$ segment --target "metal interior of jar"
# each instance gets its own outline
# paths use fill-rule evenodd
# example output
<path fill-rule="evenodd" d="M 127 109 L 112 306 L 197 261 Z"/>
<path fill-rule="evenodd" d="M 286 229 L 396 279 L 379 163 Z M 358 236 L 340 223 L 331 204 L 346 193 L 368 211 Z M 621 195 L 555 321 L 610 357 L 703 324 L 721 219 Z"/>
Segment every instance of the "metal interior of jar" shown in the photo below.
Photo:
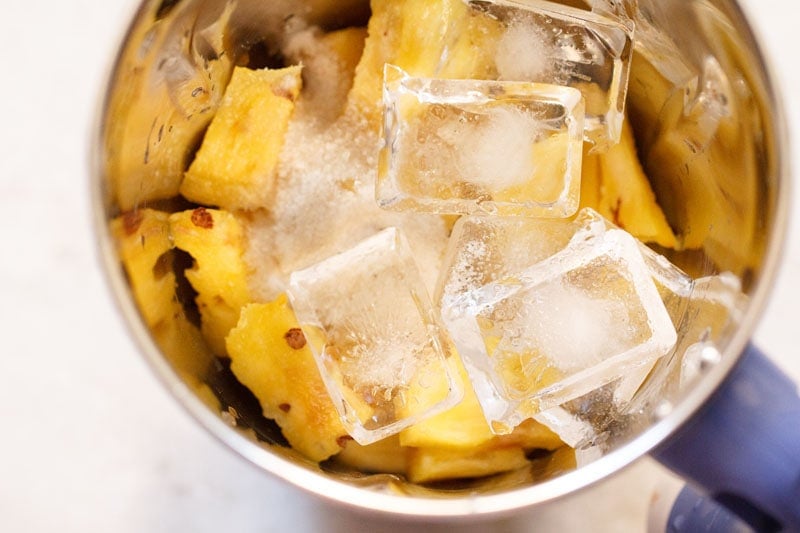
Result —
<path fill-rule="evenodd" d="M 753 327 L 775 269 L 786 208 L 786 167 L 781 158 L 783 138 L 776 99 L 764 63 L 742 13 L 733 2 L 721 0 L 640 0 L 642 39 L 637 38 L 627 104 L 642 162 L 671 224 L 678 234 L 690 235 L 697 224 L 711 224 L 697 252 L 657 250 L 695 277 L 728 270 L 740 278 L 750 300 L 740 314 L 721 317 L 687 317 L 695 328 L 698 320 L 716 321 L 711 336 L 723 357 L 689 390 L 674 387 L 657 401 L 643 401 L 636 414 L 613 422 L 604 458 L 571 473 L 544 461 L 522 470 L 483 479 L 420 487 L 388 474 L 368 475 L 340 468 L 334 463 L 313 464 L 286 446 L 277 425 L 263 418 L 257 400 L 235 378 L 225 363 L 213 357 L 190 361 L 147 328 L 139 316 L 108 229 L 110 220 L 137 207 L 156 207 L 171 212 L 185 207 L 176 186 L 220 99 L 233 64 L 277 67 L 272 45 L 286 21 L 297 14 L 326 29 L 366 24 L 370 9 L 365 1 L 330 2 L 310 0 L 300 5 L 291 1 L 167 0 L 143 2 L 128 33 L 114 69 L 103 109 L 95 160 L 98 224 L 109 280 L 135 336 L 161 378 L 184 405 L 211 432 L 258 465 L 299 486 L 339 502 L 405 514 L 454 515 L 501 511 L 552 499 L 604 477 L 652 448 L 695 409 L 730 369 Z M 208 385 L 222 405 L 222 411 L 207 406 L 196 391 L 201 384 Z M 723 101 L 723 127 L 708 127 L 704 120 Z M 238 428 L 229 423 L 231 409 L 238 415 Z M 659 41 L 658 31 L 669 36 L 670 41 Z M 602 391 L 590 399 L 602 402 Z"/>

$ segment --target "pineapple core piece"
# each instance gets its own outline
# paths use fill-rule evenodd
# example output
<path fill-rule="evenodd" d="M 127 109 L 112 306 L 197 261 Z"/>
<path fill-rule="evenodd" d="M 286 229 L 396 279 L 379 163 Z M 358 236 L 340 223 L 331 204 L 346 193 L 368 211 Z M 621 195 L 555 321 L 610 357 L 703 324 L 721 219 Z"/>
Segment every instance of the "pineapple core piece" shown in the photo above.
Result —
<path fill-rule="evenodd" d="M 180 188 L 181 194 L 188 199 L 201 204 L 219 206 L 229 210 L 242 209 L 257 209 L 267 204 L 274 185 L 279 154 L 283 144 L 283 140 L 301 88 L 301 66 L 294 66 L 281 69 L 254 70 L 242 67 L 235 68 L 221 104 L 205 135 L 203 142 L 185 176 Z"/>

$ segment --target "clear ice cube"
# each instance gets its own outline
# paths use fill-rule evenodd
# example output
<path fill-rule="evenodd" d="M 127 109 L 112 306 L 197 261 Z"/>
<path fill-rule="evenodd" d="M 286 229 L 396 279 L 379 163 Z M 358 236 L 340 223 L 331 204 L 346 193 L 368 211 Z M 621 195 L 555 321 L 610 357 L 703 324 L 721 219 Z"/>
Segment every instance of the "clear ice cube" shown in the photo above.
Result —
<path fill-rule="evenodd" d="M 596 435 L 595 430 L 589 422 L 583 420 L 573 413 L 560 406 L 557 406 L 541 412 L 533 416 L 536 421 L 544 425 L 559 436 L 560 439 L 568 446 L 575 448 L 580 448 L 596 440 Z"/>
<path fill-rule="evenodd" d="M 503 25 L 503 30 L 496 42 L 495 63 L 498 77 L 502 80 L 524 80 L 573 87 L 581 91 L 586 101 L 586 139 L 602 149 L 619 141 L 633 49 L 633 24 L 627 16 L 616 16 L 614 9 L 604 9 L 599 12 L 588 11 L 541 0 L 465 0 L 473 10 L 498 21 Z"/>
<path fill-rule="evenodd" d="M 462 259 L 470 254 L 466 249 L 470 243 L 481 246 L 479 239 L 464 239 L 461 233 L 465 227 L 477 236 L 475 220 L 456 223 L 451 241 L 458 243 L 461 251 L 450 251 L 445 269 L 452 273 L 440 277 L 442 316 L 465 364 L 487 419 L 496 432 L 506 432 L 526 418 L 579 397 L 649 364 L 669 351 L 676 341 L 675 329 L 657 289 L 637 241 L 626 232 L 597 223 L 574 224 L 572 238 L 562 247 L 566 230 L 563 221 L 554 221 L 553 242 L 534 245 L 527 265 L 524 256 L 528 249 L 523 241 L 507 266 L 499 256 L 490 262 L 500 267 L 490 271 L 479 272 L 483 259 L 476 259 L 473 270 Z M 477 223 L 478 227 L 494 224 L 495 230 L 502 231 L 503 218 Z M 466 277 L 451 274 L 458 270 L 469 273 Z M 545 258 L 540 257 L 560 247 L 558 251 Z M 540 240 L 547 241 L 548 235 L 539 233 Z"/>
<path fill-rule="evenodd" d="M 584 108 L 580 92 L 571 88 L 535 83 L 510 81 L 454 80 L 412 77 L 393 65 L 387 65 L 384 72 L 385 140 L 379 157 L 376 198 L 380 206 L 388 209 L 457 214 L 480 214 L 565 217 L 575 214 L 579 200 Z"/>
<path fill-rule="evenodd" d="M 661 402 L 674 400 L 680 392 L 685 387 L 705 369 L 719 360 L 719 341 L 727 336 L 733 328 L 738 327 L 747 304 L 747 296 L 743 293 L 739 279 L 733 274 L 726 272 L 696 279 L 688 296 L 681 296 L 684 308 L 680 321 L 675 324 L 680 337 L 673 349 L 655 364 L 644 382 L 629 401 L 620 403 L 620 411 L 625 414 L 649 412 Z"/>
<path fill-rule="evenodd" d="M 419 273 L 405 239 L 396 228 L 388 228 L 351 249 L 291 275 L 289 283 L 289 298 L 314 356 L 328 391 L 350 435 L 361 444 L 373 442 L 399 431 L 425 418 L 455 405 L 462 395 L 457 376 L 452 375 L 447 359 L 449 355 L 446 337 L 434 312 Z"/>
<path fill-rule="evenodd" d="M 668 313 L 676 330 L 680 327 L 688 308 L 689 299 L 694 287 L 694 282 L 691 277 L 664 257 L 640 242 L 639 245 L 640 251 Z M 627 404 L 646 379 L 660 359 L 635 369 L 633 369 L 621 378 L 614 388 L 614 401 L 619 407 Z M 582 210 L 576 218 L 575 223 L 581 226 L 591 227 L 595 231 L 604 231 L 617 228 L 612 223 L 590 208 Z"/>
<path fill-rule="evenodd" d="M 565 247 L 576 232 L 576 225 L 569 219 L 532 219 L 517 217 L 461 217 L 453 227 L 434 295 L 434 304 L 441 309 L 463 294 L 522 271 L 528 267 L 553 255 Z"/>

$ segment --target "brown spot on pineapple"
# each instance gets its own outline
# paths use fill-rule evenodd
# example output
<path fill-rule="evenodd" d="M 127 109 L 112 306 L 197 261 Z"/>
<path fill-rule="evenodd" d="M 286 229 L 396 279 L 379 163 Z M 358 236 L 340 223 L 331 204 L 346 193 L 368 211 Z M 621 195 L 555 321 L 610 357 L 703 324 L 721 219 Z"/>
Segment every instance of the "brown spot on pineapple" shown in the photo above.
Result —
<path fill-rule="evenodd" d="M 339 446 L 343 448 L 346 446 L 347 442 L 354 440 L 350 435 L 343 435 L 338 437 L 336 441 Z"/>
<path fill-rule="evenodd" d="M 284 337 L 288 345 L 292 348 L 296 350 L 302 349 L 306 344 L 306 340 L 302 331 L 300 328 L 290 328 L 284 336 Z"/>
<path fill-rule="evenodd" d="M 621 228 L 625 228 L 624 227 L 620 220 L 619 216 L 621 208 L 621 202 L 622 202 L 621 198 L 618 198 L 615 206 L 611 208 L 612 219 L 615 225 Z"/>
<path fill-rule="evenodd" d="M 278 408 L 285 413 L 288 413 L 291 409 L 291 405 L 288 403 L 282 403 L 278 405 Z"/>
<path fill-rule="evenodd" d="M 296 80 L 290 76 L 284 76 L 279 82 L 272 85 L 271 89 L 274 94 L 279 97 L 284 98 L 293 102 L 296 100 Z"/>
<path fill-rule="evenodd" d="M 123 225 L 124 230 L 128 236 L 135 234 L 138 230 L 143 220 L 144 216 L 142 212 L 137 210 L 133 210 L 135 211 L 130 211 L 124 214 L 122 219 Z"/>
<path fill-rule="evenodd" d="M 153 267 L 153 275 L 155 280 L 159 280 L 164 278 L 168 273 L 172 272 L 172 258 L 170 253 L 163 253 L 157 260 Z"/>
<path fill-rule="evenodd" d="M 212 214 L 206 209 L 202 207 L 194 209 L 191 215 L 191 222 L 196 226 L 205 229 L 210 229 L 214 227 L 214 222 Z"/>

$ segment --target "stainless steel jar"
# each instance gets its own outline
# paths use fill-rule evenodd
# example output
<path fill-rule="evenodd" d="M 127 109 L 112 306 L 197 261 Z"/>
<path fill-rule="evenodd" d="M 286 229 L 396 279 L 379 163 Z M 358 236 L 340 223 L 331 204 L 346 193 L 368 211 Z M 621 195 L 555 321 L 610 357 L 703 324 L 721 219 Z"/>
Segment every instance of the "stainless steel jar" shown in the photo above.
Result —
<path fill-rule="evenodd" d="M 453 517 L 507 512 L 539 505 L 576 491 L 618 471 L 664 442 L 704 404 L 735 366 L 755 327 L 778 267 L 785 232 L 789 197 L 788 147 L 781 106 L 768 65 L 743 13 L 733 0 L 640 0 L 640 27 L 629 87 L 628 106 L 642 160 L 672 226 L 700 251 L 669 256 L 697 277 L 729 270 L 742 280 L 747 299 L 740 313 L 731 313 L 709 331 L 721 357 L 704 368 L 690 387 L 674 387 L 661 402 L 644 402 L 637 416 L 618 427 L 601 458 L 575 470 L 532 476 L 529 470 L 483 481 L 441 488 L 414 485 L 392 475 L 366 475 L 318 466 L 281 444 L 278 428 L 259 422 L 260 412 L 238 409 L 244 429 L 232 427 L 229 414 L 204 402 L 203 383 L 230 405 L 240 405 L 243 392 L 223 366 L 198 345 L 195 360 L 187 361 L 185 351 L 161 342 L 136 305 L 110 229 L 111 221 L 144 206 L 179 209 L 176 187 L 187 161 L 224 89 L 226 75 L 207 66 L 223 53 L 237 59 L 275 38 L 289 14 L 297 14 L 328 28 L 364 23 L 370 9 L 362 0 L 293 2 L 286 0 L 164 0 L 143 2 L 133 20 L 111 76 L 96 135 L 93 190 L 98 232 L 109 282 L 123 316 L 147 360 L 174 396 L 208 431 L 257 466 L 328 501 L 399 515 Z M 721 101 L 724 109 L 713 128 L 702 122 Z M 186 81 L 194 78 L 203 86 L 199 97 Z"/>

